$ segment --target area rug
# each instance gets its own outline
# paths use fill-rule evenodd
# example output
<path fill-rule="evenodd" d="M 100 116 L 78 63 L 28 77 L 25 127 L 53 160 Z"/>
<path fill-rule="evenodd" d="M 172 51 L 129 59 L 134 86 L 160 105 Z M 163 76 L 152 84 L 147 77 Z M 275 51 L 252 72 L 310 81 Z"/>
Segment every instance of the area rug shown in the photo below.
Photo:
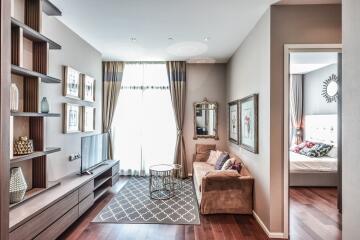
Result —
<path fill-rule="evenodd" d="M 149 178 L 143 177 L 132 177 L 110 202 L 96 217 L 92 222 L 99 223 L 144 224 L 188 224 L 193 225 L 200 224 L 199 212 L 192 181 L 191 178 L 183 180 L 183 187 L 176 191 L 176 195 L 168 200 L 154 200 L 149 198 Z"/>

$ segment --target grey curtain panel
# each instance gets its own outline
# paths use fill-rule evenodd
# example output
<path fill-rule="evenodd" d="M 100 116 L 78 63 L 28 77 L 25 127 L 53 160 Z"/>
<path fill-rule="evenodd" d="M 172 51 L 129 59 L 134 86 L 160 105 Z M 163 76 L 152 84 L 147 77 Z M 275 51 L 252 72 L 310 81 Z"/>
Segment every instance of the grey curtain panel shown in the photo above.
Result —
<path fill-rule="evenodd" d="M 177 129 L 177 138 L 175 150 L 174 161 L 176 164 L 180 164 L 182 166 L 181 177 L 185 179 L 188 175 L 187 168 L 185 145 L 183 135 L 183 129 L 185 109 L 186 95 L 186 62 L 178 61 L 170 61 L 166 63 L 169 85 L 171 97 L 175 118 Z"/>
<path fill-rule="evenodd" d="M 112 122 L 118 99 L 119 93 L 120 92 L 123 73 L 124 66 L 123 62 L 103 62 L 103 96 L 102 127 L 103 133 L 108 133 L 109 137 L 108 152 L 108 158 L 113 160 L 113 154 L 112 141 L 111 130 Z"/>
<path fill-rule="evenodd" d="M 292 127 L 292 133 L 291 131 L 292 139 L 291 144 L 299 144 L 302 142 L 303 138 L 302 124 L 303 118 L 303 75 L 301 74 L 292 74 L 290 77 L 290 115 Z"/>

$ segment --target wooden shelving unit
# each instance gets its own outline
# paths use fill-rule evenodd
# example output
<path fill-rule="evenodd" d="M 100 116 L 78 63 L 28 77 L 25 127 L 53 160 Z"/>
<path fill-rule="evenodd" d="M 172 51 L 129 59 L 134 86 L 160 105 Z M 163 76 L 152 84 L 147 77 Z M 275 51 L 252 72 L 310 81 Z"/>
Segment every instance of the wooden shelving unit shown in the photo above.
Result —
<path fill-rule="evenodd" d="M 50 182 L 47 178 L 47 155 L 61 151 L 61 148 L 55 147 L 47 147 L 45 141 L 46 128 L 44 119 L 51 117 L 60 117 L 61 115 L 57 113 L 40 113 L 40 86 L 45 83 L 48 84 L 60 84 L 61 80 L 48 75 L 49 53 L 50 50 L 61 50 L 61 45 L 41 34 L 42 20 L 42 11 L 51 16 L 61 15 L 59 9 L 48 0 L 23 0 L 18 2 L 15 6 L 22 4 L 20 8 L 22 13 L 19 12 L 17 16 L 23 14 L 20 19 L 11 18 L 11 61 L 12 83 L 16 84 L 21 95 L 19 102 L 19 111 L 10 113 L 11 117 L 10 120 L 13 127 L 10 134 L 13 142 L 18 136 L 28 136 L 33 142 L 34 152 L 30 154 L 19 156 L 10 156 L 10 162 L 11 166 L 21 167 L 23 172 L 27 173 L 27 181 L 29 188 L 24 198 L 21 202 L 10 205 L 11 209 L 20 206 L 22 203 L 54 187 L 59 185 L 59 182 Z"/>

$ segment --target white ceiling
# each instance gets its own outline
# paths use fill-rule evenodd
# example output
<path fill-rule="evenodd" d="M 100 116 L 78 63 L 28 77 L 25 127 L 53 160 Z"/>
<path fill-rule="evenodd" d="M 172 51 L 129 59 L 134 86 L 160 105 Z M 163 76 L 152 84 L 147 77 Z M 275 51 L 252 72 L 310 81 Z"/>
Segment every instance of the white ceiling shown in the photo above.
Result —
<path fill-rule="evenodd" d="M 327 66 L 333 64 L 337 63 L 337 53 L 335 52 L 298 52 L 296 53 L 291 53 L 290 56 L 290 73 L 293 74 L 304 74 Z"/>
<path fill-rule="evenodd" d="M 173 0 L 100 0 L 52 0 L 52 2 L 62 10 L 63 15 L 59 19 L 103 54 L 104 60 L 145 61 L 172 60 L 189 60 L 195 62 L 226 62 L 232 55 L 265 11 L 275 0 L 183 0 L 179 1 Z M 130 38 L 136 38 L 136 41 L 131 41 Z M 169 36 L 174 40 L 168 40 Z M 209 40 L 205 40 L 206 36 Z"/>

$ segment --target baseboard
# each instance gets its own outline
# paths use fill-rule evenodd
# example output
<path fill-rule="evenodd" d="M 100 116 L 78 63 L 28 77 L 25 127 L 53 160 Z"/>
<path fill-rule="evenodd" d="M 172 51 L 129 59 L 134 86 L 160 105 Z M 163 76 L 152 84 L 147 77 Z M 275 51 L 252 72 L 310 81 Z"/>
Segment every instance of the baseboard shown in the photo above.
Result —
<path fill-rule="evenodd" d="M 254 210 L 253 213 L 252 211 L 254 217 L 261 227 L 265 232 L 269 238 L 286 239 L 287 239 L 287 237 L 284 233 L 280 232 L 270 232 L 266 226 L 259 217 Z"/>

